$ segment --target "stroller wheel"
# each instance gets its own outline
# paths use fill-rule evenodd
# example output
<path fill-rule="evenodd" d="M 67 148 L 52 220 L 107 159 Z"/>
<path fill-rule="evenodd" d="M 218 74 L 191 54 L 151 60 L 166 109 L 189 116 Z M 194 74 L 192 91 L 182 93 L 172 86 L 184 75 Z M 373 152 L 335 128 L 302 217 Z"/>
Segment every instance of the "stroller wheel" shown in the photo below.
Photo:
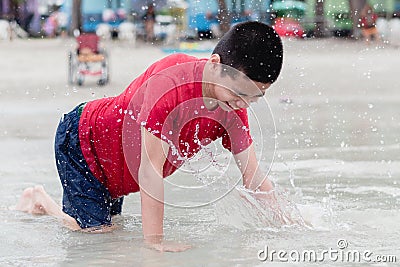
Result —
<path fill-rule="evenodd" d="M 83 78 L 78 78 L 77 84 L 80 86 L 82 86 L 84 81 Z"/>
<path fill-rule="evenodd" d="M 97 84 L 100 86 L 104 86 L 107 82 L 107 80 L 105 79 L 102 79 L 98 80 Z"/>

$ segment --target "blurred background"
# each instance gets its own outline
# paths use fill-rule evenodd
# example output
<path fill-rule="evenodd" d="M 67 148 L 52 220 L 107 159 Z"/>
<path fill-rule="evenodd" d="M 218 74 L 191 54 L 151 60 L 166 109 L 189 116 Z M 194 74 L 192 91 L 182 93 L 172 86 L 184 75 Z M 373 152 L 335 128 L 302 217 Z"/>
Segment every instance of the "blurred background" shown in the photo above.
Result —
<path fill-rule="evenodd" d="M 273 25 L 281 36 L 295 36 L 301 38 L 337 36 L 358 39 L 362 37 L 362 9 L 369 4 L 376 15 L 376 26 L 383 39 L 390 41 L 400 34 L 400 0 L 305 0 L 301 1 L 283 0 L 144 0 L 0 0 L 0 39 L 36 37 L 41 38 L 53 38 L 59 36 L 64 37 L 70 35 L 77 29 L 81 32 L 95 32 L 103 38 L 108 39 L 127 38 L 160 42 L 171 45 L 183 40 L 189 40 L 217 38 L 227 31 L 231 25 L 242 21 L 257 20 Z"/>
<path fill-rule="evenodd" d="M 272 249 L 318 250 L 336 247 L 339 238 L 348 240 L 350 250 L 370 250 L 379 255 L 396 255 L 399 262 L 400 216 L 400 92 L 398 84 L 398 66 L 400 62 L 400 0 L 308 0 L 304 1 L 258 0 L 111 0 L 0 0 L 0 181 L 0 266 L 267 266 L 257 260 L 257 252 L 267 244 Z M 184 52 L 200 58 L 208 58 L 219 37 L 232 25 L 245 20 L 259 20 L 272 25 L 283 38 L 284 50 L 284 65 L 279 79 L 267 93 L 265 100 L 254 106 L 260 120 L 250 120 L 252 130 L 257 127 L 276 132 L 263 139 L 276 144 L 263 147 L 274 151 L 274 162 L 261 158 L 262 170 L 268 171 L 271 179 L 286 190 L 304 218 L 312 224 L 313 228 L 277 226 L 266 223 L 271 218 L 258 209 L 251 211 L 237 189 L 217 203 L 196 209 L 180 209 L 166 207 L 165 227 L 166 239 L 190 243 L 194 248 L 181 254 L 158 253 L 147 250 L 142 238 L 139 194 L 126 196 L 122 216 L 116 219 L 117 231 L 106 235 L 85 235 L 65 230 L 53 217 L 33 216 L 10 209 L 27 186 L 42 185 L 59 204 L 62 191 L 55 167 L 53 147 L 55 131 L 61 116 L 81 102 L 119 94 L 151 64 L 172 52 Z M 177 197 L 176 191 L 166 190 L 177 201 L 185 203 L 195 194 L 186 193 Z M 275 122 L 272 126 L 264 105 L 269 105 Z M 313 265 L 338 266 L 333 263 L 321 262 Z M 170 179 L 186 179 L 190 177 L 176 175 Z M 261 135 L 251 130 L 255 141 Z M 373 266 L 391 266 L 382 262 Z M 233 168 L 227 173 L 235 178 Z M 214 179 L 215 173 L 207 172 Z"/>

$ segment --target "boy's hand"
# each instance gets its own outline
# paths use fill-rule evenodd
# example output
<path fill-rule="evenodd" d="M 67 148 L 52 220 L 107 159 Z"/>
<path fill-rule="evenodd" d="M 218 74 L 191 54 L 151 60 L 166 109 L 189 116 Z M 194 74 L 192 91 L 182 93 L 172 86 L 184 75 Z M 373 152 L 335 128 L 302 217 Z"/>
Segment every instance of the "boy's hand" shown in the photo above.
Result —
<path fill-rule="evenodd" d="M 191 247 L 192 246 L 188 245 L 177 243 L 165 241 L 161 242 L 163 243 L 158 244 L 154 244 L 153 243 L 152 248 L 160 252 L 181 252 L 190 249 Z"/>
<path fill-rule="evenodd" d="M 150 238 L 146 238 L 145 241 L 146 245 L 150 248 L 156 250 L 160 252 L 181 252 L 189 249 L 192 247 L 189 245 L 183 244 L 176 242 L 163 240 L 162 237 L 152 237 Z"/>
<path fill-rule="evenodd" d="M 263 191 L 254 192 L 253 195 L 261 207 L 266 210 L 272 212 L 273 221 L 282 225 L 293 225 L 306 226 L 307 224 L 302 217 L 295 204 L 290 201 L 287 197 L 284 192 L 275 189 L 268 192 L 261 192 Z"/>

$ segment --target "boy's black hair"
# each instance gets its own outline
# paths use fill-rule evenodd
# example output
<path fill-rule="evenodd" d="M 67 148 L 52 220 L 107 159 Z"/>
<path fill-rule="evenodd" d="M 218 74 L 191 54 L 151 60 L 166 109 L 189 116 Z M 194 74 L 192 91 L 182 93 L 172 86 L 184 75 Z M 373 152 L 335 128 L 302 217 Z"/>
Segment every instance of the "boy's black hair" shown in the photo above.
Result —
<path fill-rule="evenodd" d="M 246 74 L 252 80 L 264 83 L 271 83 L 275 82 L 279 75 L 282 67 L 283 59 L 283 46 L 280 38 L 273 28 L 263 23 L 254 21 L 250 21 L 237 24 L 230 29 L 220 40 L 212 53 L 220 56 L 221 63 L 232 67 Z"/>

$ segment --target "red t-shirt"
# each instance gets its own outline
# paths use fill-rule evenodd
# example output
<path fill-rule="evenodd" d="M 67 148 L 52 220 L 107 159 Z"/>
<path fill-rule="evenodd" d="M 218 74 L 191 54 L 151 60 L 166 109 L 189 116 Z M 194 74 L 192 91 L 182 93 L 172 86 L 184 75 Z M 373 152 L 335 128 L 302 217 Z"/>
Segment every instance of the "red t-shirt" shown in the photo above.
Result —
<path fill-rule="evenodd" d="M 185 160 L 192 157 L 204 146 L 221 137 L 223 146 L 227 149 L 236 154 L 248 148 L 252 141 L 249 131 L 248 119 L 246 109 L 229 112 L 224 111 L 219 107 L 212 111 L 206 109 L 202 95 L 202 75 L 206 60 L 193 57 L 182 54 L 175 54 L 166 57 L 150 66 L 146 71 L 131 83 L 123 93 L 115 97 L 111 97 L 88 102 L 82 113 L 79 125 L 79 135 L 82 151 L 90 169 L 95 176 L 109 191 L 112 197 L 116 198 L 139 190 L 138 181 L 138 173 L 141 155 L 141 126 L 170 145 L 166 161 L 163 167 L 163 176 L 167 177 L 183 164 Z"/>

